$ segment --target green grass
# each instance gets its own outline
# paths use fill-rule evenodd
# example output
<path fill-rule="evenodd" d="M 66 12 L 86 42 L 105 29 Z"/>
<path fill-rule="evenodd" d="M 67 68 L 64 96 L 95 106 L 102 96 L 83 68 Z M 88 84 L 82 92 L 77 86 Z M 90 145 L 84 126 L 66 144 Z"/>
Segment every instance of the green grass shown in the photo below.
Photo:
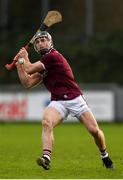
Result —
<path fill-rule="evenodd" d="M 35 161 L 36 157 L 40 154 L 41 150 L 40 143 L 41 125 L 39 123 L 35 124 L 33 123 L 29 124 L 19 123 L 12 124 L 8 123 L 1 123 L 0 126 L 0 179 L 28 179 L 77 179 L 89 178 L 96 179 L 114 179 L 123 178 L 123 124 L 111 124 L 101 123 L 100 126 L 103 130 L 105 134 L 108 148 L 110 155 L 115 163 L 117 169 L 113 170 L 108 170 L 103 167 L 98 150 L 93 141 L 93 139 L 88 133 L 86 129 L 82 125 L 78 123 L 74 124 L 62 124 L 55 128 L 55 143 L 54 150 L 52 156 L 52 166 L 50 170 L 46 171 L 37 165 Z"/>

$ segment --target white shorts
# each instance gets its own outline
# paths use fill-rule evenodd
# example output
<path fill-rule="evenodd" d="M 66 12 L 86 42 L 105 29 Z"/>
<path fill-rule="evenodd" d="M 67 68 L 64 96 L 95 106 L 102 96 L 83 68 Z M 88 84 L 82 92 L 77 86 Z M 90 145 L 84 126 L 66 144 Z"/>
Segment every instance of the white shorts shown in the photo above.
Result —
<path fill-rule="evenodd" d="M 67 117 L 70 113 L 73 117 L 75 117 L 79 119 L 82 113 L 87 112 L 85 111 L 90 111 L 90 109 L 87 104 L 84 98 L 83 99 L 83 95 L 82 97 L 81 95 L 71 100 L 68 100 L 64 101 L 66 100 L 55 101 L 51 101 L 49 105 L 48 106 L 48 107 L 52 107 L 56 109 L 59 113 L 60 112 L 61 115 L 63 119 Z"/>

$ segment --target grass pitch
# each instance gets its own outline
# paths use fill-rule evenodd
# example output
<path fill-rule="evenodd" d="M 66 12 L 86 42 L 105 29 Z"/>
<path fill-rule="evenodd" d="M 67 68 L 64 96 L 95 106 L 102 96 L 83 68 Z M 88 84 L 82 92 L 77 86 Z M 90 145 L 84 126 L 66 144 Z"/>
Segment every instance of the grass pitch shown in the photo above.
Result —
<path fill-rule="evenodd" d="M 62 124 L 56 127 L 54 132 L 55 136 L 55 143 L 54 150 L 52 156 L 52 168 L 48 171 L 44 170 L 36 164 L 35 160 L 41 152 L 40 142 L 41 128 L 40 123 L 29 123 L 31 124 L 23 123 L 17 123 L 13 124 L 7 123 L 1 123 L 0 126 L 0 179 L 63 179 L 84 179 L 88 178 L 95 179 L 119 179 L 123 178 L 123 124 L 107 123 L 101 123 L 100 126 L 103 130 L 105 134 L 107 143 L 108 150 L 112 159 L 115 163 L 116 169 L 114 170 L 108 170 L 103 167 L 100 159 L 100 155 L 97 148 L 94 143 L 93 139 L 84 127 L 84 126 L 79 123 L 69 124 Z"/>

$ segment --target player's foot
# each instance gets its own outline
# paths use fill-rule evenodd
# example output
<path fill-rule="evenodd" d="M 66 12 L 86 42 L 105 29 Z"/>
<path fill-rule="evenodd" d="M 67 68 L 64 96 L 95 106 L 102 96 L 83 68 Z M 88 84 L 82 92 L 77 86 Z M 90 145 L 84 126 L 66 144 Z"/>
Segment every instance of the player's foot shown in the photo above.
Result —
<path fill-rule="evenodd" d="M 43 167 L 45 170 L 49 170 L 50 168 L 50 161 L 47 157 L 41 156 L 39 156 L 36 161 L 37 161 L 37 163 L 38 165 Z"/>
<path fill-rule="evenodd" d="M 108 157 L 102 158 L 103 164 L 106 168 L 110 169 L 114 169 L 114 165 L 112 161 L 109 157 L 110 156 L 106 156 Z"/>

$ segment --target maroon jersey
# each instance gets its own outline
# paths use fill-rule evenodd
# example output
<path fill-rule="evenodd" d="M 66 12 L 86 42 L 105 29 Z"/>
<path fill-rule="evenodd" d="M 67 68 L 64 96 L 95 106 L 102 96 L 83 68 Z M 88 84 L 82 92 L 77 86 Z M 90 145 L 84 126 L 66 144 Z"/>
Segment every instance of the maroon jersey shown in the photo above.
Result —
<path fill-rule="evenodd" d="M 46 69 L 45 75 L 43 79 L 43 82 L 45 86 L 51 93 L 51 100 L 70 100 L 82 94 L 82 93 L 74 78 L 72 71 L 67 61 L 59 52 L 54 49 L 52 49 L 42 57 L 41 61 L 44 65 Z"/>

